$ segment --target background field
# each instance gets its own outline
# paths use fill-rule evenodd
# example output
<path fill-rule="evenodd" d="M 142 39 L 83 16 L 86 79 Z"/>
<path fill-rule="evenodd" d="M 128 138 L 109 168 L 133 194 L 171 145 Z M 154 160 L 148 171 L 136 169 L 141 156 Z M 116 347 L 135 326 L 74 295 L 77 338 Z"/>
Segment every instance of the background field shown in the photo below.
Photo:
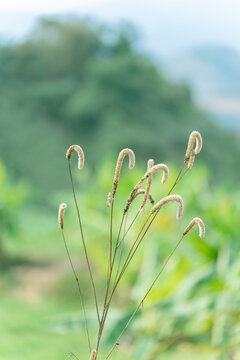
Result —
<path fill-rule="evenodd" d="M 197 65 L 198 78 L 188 74 L 199 91 L 193 91 L 186 81 L 185 58 L 172 58 L 169 63 L 161 66 L 137 46 L 136 30 L 131 25 L 113 26 L 90 20 L 68 18 L 64 20 L 53 18 L 41 19 L 29 35 L 17 42 L 2 41 L 0 48 L 0 154 L 1 158 L 0 177 L 0 335 L 1 342 L 0 358 L 10 360 L 67 359 L 68 352 L 73 351 L 81 359 L 88 359 L 83 319 L 77 292 L 57 224 L 58 203 L 67 202 L 66 223 L 66 235 L 84 292 L 92 338 L 97 335 L 96 318 L 90 284 L 78 229 L 65 155 L 66 149 L 73 143 L 81 144 L 85 152 L 86 165 L 82 171 L 77 171 L 77 158 L 74 153 L 72 161 L 74 179 L 99 298 L 103 301 L 107 267 L 109 222 L 109 210 L 106 206 L 106 197 L 111 188 L 116 159 L 120 150 L 125 147 L 133 149 L 136 155 L 136 167 L 130 172 L 124 163 L 117 195 L 114 217 L 114 236 L 116 237 L 123 205 L 132 188 L 146 170 L 147 160 L 151 157 L 158 163 L 166 163 L 170 169 L 170 178 L 165 186 L 160 184 L 160 174 L 153 179 L 152 194 L 156 201 L 166 195 L 181 168 L 189 135 L 192 130 L 199 130 L 203 137 L 204 146 L 192 169 L 177 186 L 175 191 L 185 199 L 184 218 L 178 223 L 175 218 L 175 207 L 171 204 L 159 215 L 122 282 L 113 303 L 102 344 L 101 360 L 106 354 L 143 295 L 162 262 L 174 247 L 186 225 L 195 215 L 203 218 L 206 224 L 207 234 L 205 239 L 199 239 L 196 229 L 186 237 L 146 301 L 113 355 L 113 359 L 182 359 L 189 357 L 196 359 L 239 359 L 240 337 L 240 295 L 239 290 L 240 280 L 239 243 L 240 212 L 239 170 L 240 146 L 237 126 L 226 127 L 228 113 L 210 110 L 202 100 L 204 94 L 215 100 L 227 96 L 234 87 L 234 97 L 238 97 L 238 89 L 232 85 L 222 92 L 223 81 L 216 82 L 214 92 L 207 87 L 206 67 L 210 60 L 214 62 L 213 49 L 210 58 L 201 50 L 188 57 L 188 61 Z M 127 249 L 147 215 L 146 211 L 138 220 L 129 234 Z M 132 219 L 138 208 L 136 203 L 131 209 L 128 221 Z"/>

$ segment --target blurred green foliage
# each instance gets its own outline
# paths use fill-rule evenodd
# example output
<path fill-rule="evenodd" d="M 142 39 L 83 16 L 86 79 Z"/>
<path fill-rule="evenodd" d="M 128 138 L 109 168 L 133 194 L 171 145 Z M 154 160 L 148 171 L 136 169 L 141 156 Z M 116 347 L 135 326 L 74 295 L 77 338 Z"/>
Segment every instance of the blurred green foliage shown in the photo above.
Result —
<path fill-rule="evenodd" d="M 140 53 L 134 40 L 134 32 L 128 27 L 116 27 L 111 29 L 89 21 L 68 20 L 64 21 L 43 19 L 22 43 L 1 44 L 0 49 L 0 103 L 1 113 L 0 124 L 1 128 L 0 151 L 2 159 L 15 177 L 27 178 L 35 187 L 35 199 L 44 200 L 52 192 L 66 187 L 64 152 L 71 143 L 81 144 L 85 150 L 87 161 L 94 167 L 105 154 L 118 151 L 123 147 L 132 147 L 140 159 L 145 161 L 151 156 L 157 157 L 160 162 L 180 160 L 190 132 L 195 129 L 199 130 L 204 138 L 204 148 L 201 156 L 209 166 L 211 179 L 215 181 L 226 179 L 234 181 L 238 174 L 238 159 L 240 152 L 238 136 L 227 134 L 194 105 L 188 87 L 182 84 L 175 84 L 166 79 L 157 66 L 149 57 Z"/>
<path fill-rule="evenodd" d="M 208 173 L 205 166 L 195 164 L 192 170 L 177 186 L 174 192 L 182 196 L 185 203 L 184 218 L 178 222 L 175 218 L 176 209 L 173 203 L 162 209 L 125 275 L 113 303 L 113 308 L 106 326 L 106 332 L 102 346 L 104 353 L 109 349 L 123 328 L 127 320 L 141 299 L 163 262 L 174 247 L 186 225 L 194 216 L 200 216 L 206 223 L 206 238 L 200 240 L 196 227 L 187 235 L 153 290 L 145 301 L 143 307 L 128 330 L 126 336 L 120 342 L 121 346 L 116 351 L 125 356 L 126 348 L 129 359 L 141 358 L 145 360 L 165 358 L 163 356 L 169 354 L 169 358 L 177 359 L 178 354 L 196 354 L 202 359 L 227 359 L 232 356 L 234 360 L 240 349 L 239 306 L 240 266 L 239 257 L 240 245 L 238 239 L 240 201 L 240 192 L 236 190 L 230 193 L 221 185 L 209 185 Z M 97 280 L 98 295 L 103 299 L 107 267 L 109 220 L 109 210 L 106 206 L 106 196 L 112 184 L 111 171 L 114 167 L 107 161 L 93 174 L 87 171 L 85 175 L 76 171 L 75 178 L 86 237 L 91 260 L 94 265 L 94 274 Z M 114 233 L 116 238 L 124 203 L 132 187 L 140 178 L 145 168 L 138 167 L 130 172 L 126 165 L 122 173 L 115 204 L 114 219 Z M 66 234 L 73 254 L 79 253 L 80 246 L 74 207 L 70 194 L 61 199 L 69 204 L 65 217 Z M 156 201 L 166 195 L 177 174 L 176 168 L 170 167 L 170 178 L 167 184 L 161 186 L 159 174 L 153 179 L 152 194 Z M 51 299 L 60 299 L 72 303 L 75 298 L 68 278 L 59 283 L 51 292 Z M 90 323 L 94 334 L 96 319 L 92 312 L 93 301 L 86 268 L 83 261 L 80 279 L 84 285 L 85 295 L 90 312 Z M 150 208 L 149 203 L 146 213 L 142 214 L 126 238 L 124 252 L 125 257 Z M 140 198 L 130 209 L 128 223 L 131 223 L 140 203 Z M 69 318 L 68 326 L 65 320 L 59 323 L 66 329 L 76 326 L 76 318 Z M 81 319 L 81 327 L 83 332 L 83 323 Z"/>
<path fill-rule="evenodd" d="M 26 186 L 22 183 L 16 184 L 12 183 L 7 175 L 4 167 L 2 163 L 0 163 L 0 269 L 6 266 L 8 262 L 6 257 L 5 248 L 7 241 L 12 240 L 16 237 L 16 235 L 19 230 L 19 213 L 27 196 L 28 191 Z"/>
<path fill-rule="evenodd" d="M 78 296 L 58 229 L 56 215 L 59 202 L 66 201 L 68 205 L 65 221 L 67 239 L 83 286 L 90 319 L 90 333 L 96 336 L 96 317 L 93 312 L 93 301 L 81 245 L 67 171 L 65 150 L 72 143 L 81 144 L 85 150 L 87 165 L 80 173 L 76 168 L 76 153 L 72 157 L 73 170 L 86 238 L 99 296 L 103 300 L 107 266 L 109 226 L 109 210 L 106 206 L 106 196 L 111 189 L 116 153 L 123 147 L 132 147 L 137 156 L 137 167 L 129 172 L 125 163 L 121 176 L 114 213 L 114 239 L 117 234 L 122 209 L 131 189 L 146 170 L 146 160 L 152 156 L 156 162 L 176 163 L 181 166 L 189 133 L 196 128 L 203 134 L 204 147 L 193 168 L 177 187 L 176 192 L 183 196 L 185 203 L 184 219 L 179 222 L 175 221 L 175 206 L 169 204 L 159 214 L 122 281 L 111 311 L 101 349 L 104 355 L 122 329 L 123 324 L 135 308 L 164 260 L 180 237 L 181 233 L 192 217 L 201 216 L 206 223 L 207 237 L 200 241 L 196 228 L 186 237 L 126 334 L 113 358 L 153 360 L 178 360 L 190 357 L 196 359 L 237 359 L 240 343 L 240 305 L 239 284 L 240 272 L 238 235 L 240 226 L 239 210 L 240 192 L 232 186 L 238 177 L 238 163 L 240 147 L 237 135 L 227 134 L 193 104 L 188 86 L 175 84 L 166 79 L 152 60 L 138 51 L 132 30 L 122 28 L 108 29 L 90 21 L 60 21 L 43 19 L 22 43 L 0 45 L 0 91 L 1 125 L 0 152 L 8 172 L 15 177 L 15 184 L 10 181 L 2 164 L 0 169 L 0 239 L 2 259 L 6 259 L 5 249 L 10 256 L 21 257 L 27 263 L 12 263 L 8 273 L 1 274 L 0 281 L 1 346 L 0 358 L 24 360 L 47 358 L 64 360 L 68 351 L 73 351 L 85 358 L 87 352 L 82 315 L 79 309 Z M 177 174 L 176 167 L 170 167 L 170 178 L 167 184 L 161 186 L 159 175 L 153 178 L 152 196 L 157 200 L 166 195 Z M 128 235 L 123 252 L 124 257 L 148 212 L 140 216 Z M 19 178 L 27 180 L 33 190 L 29 202 L 25 185 L 19 182 Z M 130 208 L 129 223 L 138 209 L 139 198 Z"/>
<path fill-rule="evenodd" d="M 174 247 L 185 227 L 192 217 L 199 216 L 206 222 L 206 239 L 199 239 L 197 228 L 194 228 L 184 240 L 123 338 L 114 354 L 112 359 L 134 359 L 138 357 L 144 360 L 159 359 L 183 359 L 187 356 L 199 359 L 226 359 L 231 356 L 235 359 L 239 351 L 240 341 L 239 320 L 240 316 L 239 303 L 240 272 L 238 231 L 240 224 L 239 215 L 240 193 L 237 189 L 230 192 L 223 186 L 210 184 L 206 167 L 198 162 L 199 155 L 192 170 L 177 186 L 174 192 L 182 196 L 185 203 L 184 218 L 180 221 L 175 220 L 176 204 L 170 204 L 162 209 L 125 275 L 114 299 L 102 344 L 102 355 L 106 354 L 123 327 L 124 323 L 139 302 L 166 257 Z M 57 219 L 46 209 L 25 209 L 22 213 L 21 233 L 25 240 L 17 244 L 12 251 L 32 260 L 33 265 L 29 267 L 29 274 L 33 273 L 30 285 L 33 290 L 21 301 L 13 285 L 9 288 L 12 277 L 24 291 L 26 279 L 22 271 L 18 272 L 10 271 L 8 280 L 2 288 L 1 309 L 5 314 L 14 303 L 16 307 L 14 318 L 3 317 L 4 328 L 0 328 L 6 345 L 1 350 L 1 354 L 11 360 L 20 359 L 42 358 L 46 353 L 51 354 L 51 359 L 66 359 L 68 351 L 73 351 L 77 354 L 85 354 L 87 347 L 84 331 L 84 325 L 75 284 L 66 256 L 59 232 L 56 227 Z M 72 161 L 75 185 L 80 206 L 87 245 L 96 280 L 97 291 L 102 304 L 106 279 L 108 250 L 109 210 L 106 206 L 107 193 L 111 189 L 114 164 L 108 160 L 102 163 L 95 172 L 87 168 L 79 172 L 74 154 Z M 92 336 L 96 336 L 96 316 L 93 310 L 93 299 L 79 234 L 73 201 L 70 190 L 53 198 L 53 204 L 65 200 L 68 204 L 65 220 L 65 232 L 73 258 L 79 273 L 89 316 L 90 330 Z M 114 239 L 116 239 L 122 209 L 130 190 L 139 179 L 145 170 L 144 166 L 138 166 L 130 171 L 124 163 L 116 199 L 114 215 Z M 154 176 L 151 193 L 156 201 L 166 195 L 177 174 L 176 167 L 170 166 L 170 178 L 164 186 L 160 184 L 161 175 Z M 125 240 L 124 257 L 152 205 L 148 204 L 145 213 L 141 214 Z M 50 279 L 50 287 L 41 290 L 40 296 L 35 304 L 34 290 L 36 286 L 44 271 L 46 278 Z M 130 223 L 140 204 L 140 197 L 130 208 L 128 223 Z M 17 331 L 21 331 L 21 337 L 14 335 Z M 35 267 L 39 268 L 36 274 Z"/>

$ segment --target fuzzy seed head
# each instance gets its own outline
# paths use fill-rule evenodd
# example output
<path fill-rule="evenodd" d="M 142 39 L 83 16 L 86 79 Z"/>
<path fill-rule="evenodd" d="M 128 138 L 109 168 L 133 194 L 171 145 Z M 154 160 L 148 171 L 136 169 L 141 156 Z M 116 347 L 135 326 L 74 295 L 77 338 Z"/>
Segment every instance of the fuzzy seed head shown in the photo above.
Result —
<path fill-rule="evenodd" d="M 140 180 L 141 184 L 141 186 L 143 182 L 150 177 L 156 172 L 160 170 L 164 171 L 163 172 L 163 175 L 161 181 L 162 185 L 163 184 L 167 181 L 169 175 L 169 171 L 168 167 L 164 164 L 159 164 L 152 166 L 144 175 L 142 179 Z"/>
<path fill-rule="evenodd" d="M 194 161 L 194 156 L 198 154 L 199 154 L 202 148 L 202 138 L 201 134 L 197 131 L 193 131 L 190 135 L 184 161 L 187 162 L 187 161 L 191 162 L 188 165 L 189 170 L 192 166 Z M 196 142 L 195 150 L 194 148 L 195 140 Z"/>
<path fill-rule="evenodd" d="M 156 172 L 160 170 L 163 170 L 163 176 L 161 182 L 164 183 L 167 181 L 169 175 L 169 171 L 168 167 L 164 164 L 158 164 L 153 166 L 144 174 L 144 175 L 135 186 L 132 191 L 128 199 L 127 200 L 124 210 L 124 214 L 125 213 L 127 212 L 130 205 L 134 199 L 138 190 L 140 189 L 144 182 L 146 180 L 150 177 Z"/>
<path fill-rule="evenodd" d="M 125 156 L 128 156 L 129 158 L 129 168 L 130 170 L 134 168 L 135 164 L 135 155 L 133 151 L 131 149 L 125 148 L 119 154 L 117 161 L 116 166 L 113 183 L 112 194 L 112 196 L 113 198 L 116 192 L 119 179 L 122 165 Z"/>
<path fill-rule="evenodd" d="M 149 176 L 148 180 L 147 178 L 147 181 L 144 197 L 140 207 L 140 211 L 141 213 L 145 212 L 145 208 L 144 207 L 146 203 L 148 198 L 149 198 L 150 188 L 151 188 L 152 176 Z M 154 161 L 153 159 L 149 159 L 147 165 L 147 170 L 150 170 L 154 165 Z"/>
<path fill-rule="evenodd" d="M 192 229 L 195 224 L 197 224 L 199 229 L 199 237 L 202 238 L 205 236 L 205 227 L 204 223 L 201 218 L 197 217 L 195 217 L 195 219 L 194 217 L 186 228 L 183 233 L 183 235 L 185 235 Z"/>
<path fill-rule="evenodd" d="M 146 190 L 145 192 L 145 189 L 138 189 L 135 196 L 136 197 L 141 194 L 145 194 Z"/>
<path fill-rule="evenodd" d="M 68 206 L 64 203 L 62 203 L 61 205 L 60 203 L 58 214 L 58 220 L 59 228 L 62 229 L 63 229 L 64 219 L 64 214 L 65 210 L 67 207 Z"/>
<path fill-rule="evenodd" d="M 146 192 L 146 190 L 144 189 L 138 189 L 135 195 L 135 199 L 138 195 L 145 194 Z M 154 200 L 152 196 L 151 195 L 150 193 L 148 196 L 149 203 L 150 202 L 152 204 L 154 204 Z"/>
<path fill-rule="evenodd" d="M 85 159 L 83 150 L 82 149 L 79 145 L 71 145 L 68 149 L 66 153 L 66 156 L 67 160 L 70 160 L 71 156 L 74 151 L 76 151 L 78 155 L 78 169 L 81 170 L 83 168 Z"/>
<path fill-rule="evenodd" d="M 171 195 L 167 196 L 162 199 L 152 207 L 151 212 L 152 213 L 153 213 L 158 210 L 164 205 L 168 203 L 168 202 L 175 201 L 178 203 L 177 214 L 176 213 L 176 218 L 179 219 L 182 217 L 184 208 L 184 203 L 182 197 L 178 195 Z"/>

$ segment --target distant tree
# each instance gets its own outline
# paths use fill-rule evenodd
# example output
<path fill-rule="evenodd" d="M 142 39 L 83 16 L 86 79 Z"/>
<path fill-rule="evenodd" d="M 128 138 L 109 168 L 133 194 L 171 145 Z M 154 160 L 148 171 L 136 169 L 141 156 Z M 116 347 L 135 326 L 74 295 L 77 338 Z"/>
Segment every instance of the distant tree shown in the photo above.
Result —
<path fill-rule="evenodd" d="M 133 147 L 140 159 L 146 160 L 148 156 L 154 156 L 157 161 L 172 160 L 177 161 L 184 149 L 190 131 L 197 129 L 203 133 L 205 144 L 202 157 L 210 166 L 214 174 L 214 179 L 226 178 L 230 174 L 232 178 L 236 177 L 240 147 L 238 139 L 235 135 L 226 133 L 194 105 L 189 88 L 183 84 L 175 84 L 164 77 L 155 63 L 147 56 L 140 53 L 134 41 L 134 33 L 129 26 L 110 29 L 90 21 L 69 20 L 65 21 L 42 19 L 32 33 L 21 43 L 0 46 L 0 99 L 2 136 L 0 140 L 0 149 L 3 159 L 11 168 L 14 175 L 29 177 L 43 195 L 66 186 L 64 174 L 66 164 L 61 156 L 70 143 L 80 143 L 86 150 L 86 155 L 92 165 L 96 165 L 96 154 L 100 157 L 110 152 L 116 152 L 123 146 Z M 26 155 L 22 158 L 22 150 Z"/>
<path fill-rule="evenodd" d="M 4 166 L 0 162 L 0 268 L 6 267 L 8 259 L 4 244 L 5 241 L 14 238 L 19 225 L 19 213 L 21 209 L 23 201 L 26 197 L 26 189 L 24 185 L 18 184 L 17 186 L 12 184 L 6 174 Z"/>

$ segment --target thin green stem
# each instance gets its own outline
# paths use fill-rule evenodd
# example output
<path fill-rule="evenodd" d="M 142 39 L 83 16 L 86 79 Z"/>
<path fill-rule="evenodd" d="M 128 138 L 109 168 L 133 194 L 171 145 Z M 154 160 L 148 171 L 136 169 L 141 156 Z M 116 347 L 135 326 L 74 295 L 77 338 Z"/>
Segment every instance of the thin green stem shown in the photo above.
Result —
<path fill-rule="evenodd" d="M 144 233 L 142 237 L 139 241 L 134 250 L 133 253 L 128 261 L 125 266 L 124 270 L 123 274 L 124 273 L 127 267 L 131 261 L 139 246 L 145 235 L 150 227 L 152 223 L 156 217 L 160 210 L 160 208 L 155 214 L 152 219 L 150 223 Z M 188 169 L 186 169 L 186 170 L 180 178 L 180 176 L 184 168 L 185 164 L 183 164 L 182 168 L 181 168 L 175 181 L 173 185 L 168 193 L 169 196 L 173 190 L 178 183 L 179 183 L 186 173 Z M 122 273 L 121 277 L 123 275 Z"/>
<path fill-rule="evenodd" d="M 137 213 L 138 214 L 136 214 L 131 223 L 126 231 L 124 231 L 124 234 L 122 238 L 118 244 L 118 246 L 120 246 L 122 241 L 123 241 L 130 230 L 131 228 L 134 224 L 137 219 L 138 215 L 140 214 L 139 209 Z M 126 214 L 128 214 L 127 212 Z"/>
<path fill-rule="evenodd" d="M 88 327 L 86 314 L 85 307 L 84 303 L 81 289 L 79 280 L 74 266 L 72 261 L 70 253 L 68 248 L 63 229 L 61 229 L 62 236 L 64 244 L 67 254 L 71 267 L 74 277 L 76 281 L 79 295 L 82 309 L 83 311 L 84 317 L 85 327 L 88 343 L 90 353 L 91 355 L 91 348 L 89 332 Z"/>
<path fill-rule="evenodd" d="M 152 215 L 152 213 L 148 216 L 132 246 L 131 247 L 124 264 L 116 282 L 112 290 L 107 304 L 104 306 L 105 308 L 101 322 L 102 324 L 102 328 L 100 333 L 98 337 L 97 348 L 98 350 L 103 329 L 112 299 L 115 292 L 120 281 L 128 266 L 136 252 L 139 246 L 146 234 L 153 222 L 157 215 L 159 211 L 159 209 L 153 216 L 151 220 L 139 241 L 138 240 L 148 222 Z M 175 181 L 170 189 L 168 193 L 169 196 L 177 184 L 181 179 L 179 181 L 179 178 L 184 168 L 185 164 L 186 163 L 184 163 L 178 174 L 178 175 Z M 129 227 L 127 231 L 127 233 L 135 221 L 139 213 L 140 212 L 138 212 L 133 221 Z M 123 238 L 124 238 L 126 234 L 125 233 Z"/>
<path fill-rule="evenodd" d="M 107 290 L 105 295 L 104 306 L 103 312 L 100 324 L 98 335 L 96 348 L 98 352 L 99 345 L 105 323 L 106 318 L 108 311 L 106 304 L 107 304 L 107 297 L 109 289 L 111 277 L 110 277 L 109 281 L 107 284 Z M 120 227 L 117 240 L 116 243 L 114 252 L 114 256 L 112 264 L 112 269 L 113 267 L 117 250 L 119 246 L 124 239 L 136 220 L 139 214 L 139 211 L 138 211 L 130 225 L 127 230 L 128 231 L 124 231 L 124 234 L 120 242 L 119 243 L 119 239 L 123 222 L 125 214 L 123 212 L 123 215 L 121 221 Z M 115 284 L 115 279 L 114 282 Z"/>
<path fill-rule="evenodd" d="M 114 197 L 113 197 L 111 202 L 110 217 L 110 229 L 109 234 L 110 232 L 109 243 L 109 250 L 108 265 L 107 278 L 105 294 L 103 309 L 98 331 L 98 338 L 99 338 L 101 331 L 102 327 L 102 323 L 104 315 L 106 303 L 110 284 L 110 279 L 111 277 L 110 272 L 111 274 L 112 255 L 112 233 L 113 215 Z"/>
<path fill-rule="evenodd" d="M 135 315 L 140 308 L 143 303 L 154 286 L 157 281 L 169 262 L 171 258 L 179 246 L 182 241 L 184 236 L 182 235 L 180 239 L 175 247 L 165 261 L 162 267 L 157 275 L 149 288 L 131 316 L 123 330 L 119 336 L 111 349 L 105 359 L 106 360 L 110 357 L 120 339 L 125 332 L 129 326 Z"/>
<path fill-rule="evenodd" d="M 103 322 L 102 331 L 104 326 L 109 309 L 111 302 L 112 298 L 117 287 L 121 278 L 121 272 L 115 285 L 112 290 L 110 297 L 106 306 Z M 136 242 L 138 238 L 143 230 L 146 223 L 142 226 L 142 228 L 139 234 L 139 235 L 132 246 L 131 249 L 133 249 L 134 245 Z M 98 338 L 97 346 L 96 348 L 98 349 L 100 343 L 102 332 L 101 330 L 100 336 Z M 148 218 L 146 222 L 148 221 L 149 217 Z M 126 264 L 126 261 L 125 262 Z"/>
<path fill-rule="evenodd" d="M 188 173 L 190 169 L 188 168 L 187 168 L 179 179 L 178 178 L 177 185 L 187 173 L 187 171 Z"/>
<path fill-rule="evenodd" d="M 167 196 L 170 195 L 173 190 L 179 181 L 179 178 L 185 166 L 185 164 L 184 162 L 179 172 L 177 177 L 174 182 L 167 195 Z M 185 175 L 184 173 L 183 177 Z"/>
<path fill-rule="evenodd" d="M 122 227 L 124 220 L 125 214 L 123 214 L 121 221 L 117 239 L 116 242 L 112 262 L 110 265 L 110 269 L 109 276 L 107 284 L 107 286 L 105 294 L 104 306 L 102 315 L 100 323 L 97 341 L 96 350 L 98 353 L 98 349 L 104 326 L 106 317 L 106 308 L 107 298 L 110 286 L 111 278 L 114 264 L 120 236 Z"/>
<path fill-rule="evenodd" d="M 150 214 L 142 227 L 137 237 L 130 250 L 123 266 L 117 282 L 116 283 L 115 287 L 113 288 L 113 292 L 115 292 L 116 288 L 118 285 L 127 267 L 132 259 L 138 248 L 141 242 L 152 224 L 158 213 L 160 209 L 158 210 L 157 210 L 144 233 L 142 237 L 138 243 L 137 242 L 141 234 L 150 218 L 152 214 Z M 176 179 L 173 184 L 168 193 L 169 196 L 177 184 L 182 178 L 185 174 L 185 172 L 179 181 L 179 178 L 184 168 L 185 164 L 186 163 L 184 163 L 180 170 Z M 133 250 L 134 248 L 135 244 L 136 246 L 135 250 Z M 133 254 L 131 256 L 132 250 L 133 252 Z M 129 259 L 130 257 L 130 261 Z"/>
<path fill-rule="evenodd" d="M 100 319 L 98 305 L 96 290 L 94 282 L 91 268 L 88 255 L 85 241 L 83 231 L 81 220 L 80 213 L 77 201 L 76 196 L 74 185 L 71 168 L 70 159 L 68 161 L 68 165 L 70 177 L 72 188 L 73 196 L 76 209 L 78 218 L 79 225 L 81 236 L 82 241 L 84 249 L 85 256 L 89 273 L 93 290 L 95 304 L 97 316 L 99 324 L 100 324 Z"/>
<path fill-rule="evenodd" d="M 126 215 L 124 227 L 124 235 L 120 242 L 119 241 L 118 247 L 121 246 L 120 254 L 119 256 L 117 268 L 116 274 L 114 279 L 113 286 L 114 288 L 117 279 L 120 268 L 123 252 L 123 248 L 125 236 L 127 223 L 128 212 Z"/>
<path fill-rule="evenodd" d="M 113 215 L 114 201 L 114 197 L 111 202 L 110 219 L 110 232 L 109 249 L 109 253 L 108 268 L 108 272 L 107 285 L 109 280 L 110 275 L 112 260 L 112 235 L 113 219 Z"/>
<path fill-rule="evenodd" d="M 107 277 L 107 281 L 105 295 L 104 302 L 103 311 L 99 327 L 99 332 L 101 331 L 102 321 L 104 315 L 105 307 L 107 299 L 110 283 L 111 275 L 112 257 L 112 227 L 113 219 L 113 215 L 114 197 L 111 202 L 110 219 L 110 232 L 109 249 L 108 268 Z"/>
<path fill-rule="evenodd" d="M 160 210 L 161 209 L 157 210 L 147 227 L 137 244 L 138 239 L 147 224 L 147 223 L 151 216 L 151 213 L 148 217 L 140 231 L 133 245 L 130 250 L 126 260 L 122 268 L 121 272 L 115 285 L 112 291 L 109 301 L 107 305 L 108 309 L 109 309 L 112 298 L 115 291 L 123 275 L 132 259 L 136 252 L 139 246 L 153 222 L 157 215 Z M 173 184 L 168 193 L 169 196 L 177 184 L 183 177 L 185 175 L 186 171 L 184 173 L 180 179 L 180 177 L 185 165 L 185 163 L 184 163 L 181 168 L 176 179 Z M 144 300 L 143 300 L 140 305 L 139 307 L 143 304 Z M 136 246 L 134 250 L 133 249 L 136 244 Z"/>

